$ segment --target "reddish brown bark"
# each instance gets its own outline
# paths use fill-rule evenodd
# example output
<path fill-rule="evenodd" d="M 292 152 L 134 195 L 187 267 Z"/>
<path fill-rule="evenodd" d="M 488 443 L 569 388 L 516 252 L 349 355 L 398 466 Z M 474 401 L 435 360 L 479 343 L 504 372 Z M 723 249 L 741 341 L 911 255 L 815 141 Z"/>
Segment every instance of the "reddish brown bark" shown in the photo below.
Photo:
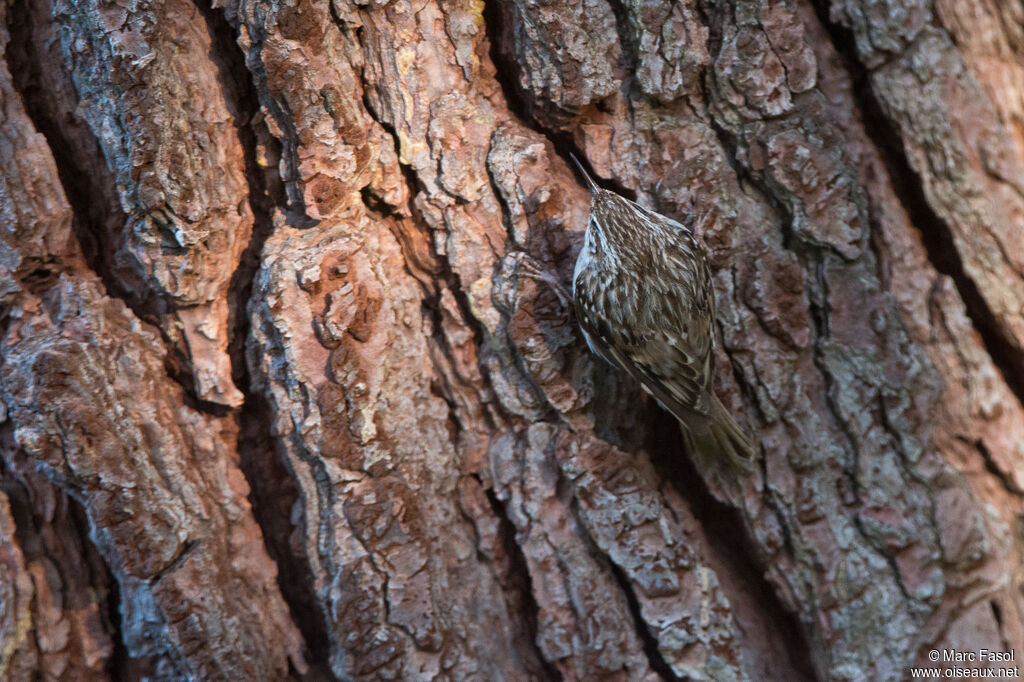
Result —
<path fill-rule="evenodd" d="M 385 2 L 148 0 L 140 3 L 0 0 L 0 449 L 0 670 L 13 679 L 527 679 L 900 680 L 934 648 L 1006 650 L 1024 645 L 1024 103 L 1024 13 L 1012 2 L 833 2 L 602 0 L 568 3 Z M 588 353 L 554 278 L 567 288 L 588 212 L 588 194 L 566 161 L 574 152 L 605 184 L 679 219 L 692 203 L 714 215 L 702 235 L 711 253 L 718 311 L 718 393 L 759 440 L 758 473 L 742 481 L 681 447 L 676 424 L 627 378 Z"/>

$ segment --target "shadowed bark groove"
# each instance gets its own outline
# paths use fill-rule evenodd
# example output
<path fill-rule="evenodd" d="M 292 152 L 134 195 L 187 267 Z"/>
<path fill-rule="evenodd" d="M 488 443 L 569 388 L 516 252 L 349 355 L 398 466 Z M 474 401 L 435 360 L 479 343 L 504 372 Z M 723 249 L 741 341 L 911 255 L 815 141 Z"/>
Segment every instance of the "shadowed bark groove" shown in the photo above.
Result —
<path fill-rule="evenodd" d="M 96 140 L 79 121 L 60 122 L 60 108 L 55 102 L 56 92 L 47 87 L 57 75 L 52 73 L 38 51 L 31 4 L 25 0 L 15 0 L 10 3 L 8 29 L 12 35 L 4 56 L 13 77 L 12 81 L 35 128 L 44 135 L 54 158 L 61 185 L 74 214 L 72 224 L 86 261 L 103 283 L 108 295 L 123 297 L 120 286 L 111 272 L 109 255 L 104 253 L 101 238 L 104 223 L 123 218 L 111 190 L 116 183 L 104 164 L 98 161 L 102 153 Z M 79 154 L 89 155 L 96 162 L 89 166 L 79 163 Z M 79 136 L 76 141 L 69 132 L 68 126 Z M 76 147 L 82 148 L 76 155 Z"/>
<path fill-rule="evenodd" d="M 675 674 L 671 667 L 664 659 L 659 651 L 657 638 L 649 631 L 643 617 L 642 612 L 631 582 L 618 566 L 613 563 L 609 563 L 610 570 L 614 576 L 619 588 L 625 595 L 637 634 L 643 643 L 644 650 L 651 668 L 661 679 L 667 682 L 680 682 L 682 678 Z"/>
<path fill-rule="evenodd" d="M 204 399 L 196 392 L 194 372 L 185 342 L 173 337 L 166 316 L 166 304 L 125 279 L 115 271 L 117 245 L 111 242 L 110 233 L 118 230 L 130 217 L 123 212 L 116 193 L 117 180 L 109 168 L 95 133 L 77 116 L 74 86 L 61 70 L 55 42 L 37 26 L 41 15 L 41 5 L 15 0 L 11 5 L 10 29 L 12 34 L 6 58 L 14 76 L 13 82 L 36 129 L 45 136 L 55 160 L 62 188 L 74 212 L 73 227 L 87 264 L 103 283 L 106 294 L 122 301 L 143 321 L 158 331 L 168 351 L 165 362 L 168 375 L 185 389 L 189 407 L 220 416 L 227 414 L 222 405 Z"/>
<path fill-rule="evenodd" d="M 167 338 L 177 338 L 197 370 L 216 373 L 224 368 L 219 358 L 200 357 L 189 305 L 170 313 L 140 291 L 130 302 L 155 304 L 154 318 L 168 326 L 164 339 L 116 299 L 110 298 L 86 262 L 71 227 L 75 221 L 103 220 L 101 235 L 88 233 L 108 256 L 117 249 L 108 241 L 124 217 L 117 211 L 104 214 L 102 182 L 112 179 L 99 155 L 88 156 L 97 139 L 107 143 L 106 153 L 114 155 L 117 141 L 95 137 L 74 117 L 79 111 L 69 81 L 61 81 L 59 63 L 42 60 L 43 45 L 52 59 L 57 44 L 45 40 L 38 7 L 22 5 L 15 36 L 22 52 L 6 50 L 5 56 L 24 68 L 23 97 L 15 94 L 6 66 L 0 73 L 4 124 L 3 183 L 20 189 L 4 195 L 4 214 L 18 219 L 5 225 L 4 241 L 15 236 L 16 254 L 63 265 L 57 277 L 5 292 L 0 391 L 13 436 L 4 449 L 4 461 L 19 479 L 32 482 L 34 510 L 51 516 L 57 489 L 79 501 L 97 549 L 107 564 L 95 570 L 117 581 L 117 634 L 124 646 L 102 648 L 101 632 L 75 593 L 60 595 L 56 581 L 36 582 L 36 603 L 18 630 L 36 635 L 39 675 L 92 680 L 78 666 L 122 678 L 203 679 L 277 678 L 289 669 L 305 672 L 299 639 L 275 584 L 276 574 L 246 500 L 248 490 L 232 450 L 232 423 L 223 417 L 224 404 L 207 415 L 192 408 L 196 401 L 167 377 Z M 77 202 L 75 216 L 67 202 L 54 158 L 22 107 L 24 100 L 54 136 L 49 143 L 62 153 L 63 178 Z M 225 402 L 234 399 L 222 377 L 195 375 L 196 389 Z M 5 639 L 4 650 L 16 653 L 13 661 L 5 655 L 4 671 L 23 671 L 34 652 Z M 132 275 L 116 259 L 107 271 L 109 291 L 125 292 Z M 185 127 L 186 139 L 157 141 L 157 157 L 196 134 L 200 151 L 204 132 Z M 207 307 L 201 296 L 190 304 L 208 311 L 206 335 L 220 323 L 218 301 Z M 91 627 L 91 649 L 68 643 L 67 631 Z M 0 3 L 0 47 L 8 48 L 8 6 Z M 190 34 L 174 46 L 195 49 L 198 26 L 189 24 Z M 240 231 L 247 231 L 247 206 L 236 205 Z M 68 561 L 50 546 L 41 563 Z M 88 187 L 100 209 L 94 216 L 83 187 Z M 85 560 L 78 560 L 65 575 L 83 572 Z M 96 169 L 81 179 L 73 175 L 91 163 Z M 19 155 L 10 155 L 10 135 L 18 139 Z M 167 187 L 189 180 L 169 174 Z M 206 104 L 217 112 L 219 89 Z M 173 108 L 178 103 L 162 97 L 157 106 Z M 134 224 L 133 238 L 145 235 L 141 223 Z M 62 670 L 48 661 L 63 654 Z M 131 96 L 144 98 L 149 89 L 140 87 Z M 136 153 L 154 140 L 138 139 Z M 182 283 L 171 276 L 163 282 L 173 287 Z M 166 274 L 159 264 L 152 269 L 158 278 Z M 230 168 L 224 177 L 237 177 L 239 168 Z M 217 245 L 217 234 L 199 248 Z M 28 551 L 30 573 L 37 555 Z M 217 145 L 211 154 L 229 151 Z M 49 201 L 41 212 L 41 196 Z"/>
<path fill-rule="evenodd" d="M 532 581 L 527 563 L 521 548 L 516 541 L 514 524 L 508 516 L 504 505 L 496 496 L 492 490 L 486 489 L 485 493 L 495 515 L 499 520 L 499 529 L 501 541 L 508 558 L 509 581 L 512 585 L 525 621 L 526 633 L 536 647 L 538 629 L 537 623 L 539 607 L 534 596 Z M 538 649 L 536 653 L 537 660 L 541 662 L 543 670 L 539 678 L 553 682 L 560 682 L 564 679 L 559 670 L 544 658 L 543 653 Z"/>
<path fill-rule="evenodd" d="M 116 676 L 123 645 L 108 619 L 118 606 L 116 583 L 90 541 L 87 524 L 79 504 L 33 473 L 18 474 L 0 465 L 0 518 L 4 548 L 19 547 L 31 594 L 31 619 L 43 626 L 28 630 L 15 651 L 4 651 L 5 663 L 35 656 L 38 668 L 56 676 L 63 671 L 82 680 L 103 680 L 106 672 Z M 9 460 L 13 441 L 9 429 L 3 429 L 3 448 Z M 56 646 L 51 631 L 65 632 L 61 646 Z M 5 589 L 5 610 L 18 603 Z M 28 670 L 21 670 L 10 678 L 26 674 Z M 48 502 L 48 509 L 42 509 L 42 501 Z"/>
<path fill-rule="evenodd" d="M 828 29 L 837 53 L 841 55 L 853 81 L 853 90 L 857 97 L 858 111 L 867 131 L 880 153 L 896 192 L 913 225 L 919 230 L 930 260 L 937 271 L 953 280 L 973 326 L 981 336 L 985 349 L 1018 399 L 1024 404 L 1024 350 L 1015 346 L 979 291 L 976 283 L 966 272 L 948 223 L 936 213 L 927 197 L 919 175 L 907 162 L 907 151 L 897 129 L 890 118 L 885 115 L 868 78 L 869 71 L 857 60 L 852 31 L 827 19 L 828 3 L 819 0 L 813 3 L 820 20 Z"/>
<path fill-rule="evenodd" d="M 1022 405 L 1024 170 L 1024 19 L 1013 2 L 997 0 L 967 10 L 953 0 L 670 0 L 544 2 L 152 0 L 142 3 L 1 0 L 0 106 L 0 676 L 105 679 L 837 680 L 901 680 L 934 649 L 993 650 L 1024 640 L 1024 409 Z M 679 220 L 697 212 L 717 295 L 716 393 L 758 441 L 757 473 L 739 480 L 701 452 L 685 452 L 676 423 L 625 376 L 588 352 L 565 296 L 587 222 L 588 196 L 570 153 L 604 186 Z"/>
<path fill-rule="evenodd" d="M 484 4 L 482 15 L 487 35 L 488 55 L 496 67 L 494 77 L 502 92 L 505 102 L 519 123 L 544 136 L 551 144 L 565 165 L 575 171 L 575 164 L 572 160 L 572 155 L 584 167 L 589 175 L 603 187 L 635 201 L 637 197 L 634 189 L 625 186 L 615 178 L 602 177 L 594 172 L 586 155 L 578 148 L 569 132 L 545 125 L 537 118 L 532 108 L 537 103 L 530 100 L 515 82 L 521 71 L 512 54 L 507 51 L 509 22 L 504 20 L 501 10 L 501 3 L 488 2 Z"/>
<path fill-rule="evenodd" d="M 799 653 L 810 649 L 806 632 L 797 619 L 779 599 L 761 568 L 760 551 L 737 510 L 717 499 L 703 484 L 698 472 L 684 450 L 677 434 L 678 425 L 670 415 L 660 411 L 654 415 L 648 448 L 654 454 L 654 466 L 662 479 L 687 501 L 687 507 L 708 542 L 716 547 L 714 558 L 723 565 L 715 567 L 716 572 L 739 584 L 739 590 L 755 603 L 750 613 L 771 614 L 771 620 L 764 619 L 743 625 L 764 629 L 774 628 L 772 636 L 778 640 L 777 655 L 785 658 L 785 668 L 792 680 L 814 680 L 815 676 L 811 662 Z"/>
<path fill-rule="evenodd" d="M 229 286 L 229 350 L 233 380 L 245 397 L 237 416 L 240 465 L 252 490 L 250 500 L 270 555 L 278 567 L 278 583 L 294 620 L 304 637 L 310 679 L 329 679 L 328 648 L 323 616 L 317 607 L 311 587 L 313 578 L 309 565 L 292 547 L 291 536 L 295 529 L 290 516 L 298 501 L 299 492 L 275 449 L 270 429 L 270 412 L 261 395 L 252 392 L 244 348 L 250 332 L 250 320 L 247 310 L 264 243 L 273 231 L 274 212 L 287 210 L 287 199 L 272 160 L 280 158 L 279 144 L 259 118 L 258 96 L 237 44 L 237 34 L 220 9 L 213 8 L 204 0 L 196 0 L 196 5 L 207 21 L 227 98 L 233 106 L 239 135 L 245 154 L 245 169 L 254 224 L 251 240 L 242 254 Z M 265 157 L 262 167 L 258 158 L 261 153 Z"/>

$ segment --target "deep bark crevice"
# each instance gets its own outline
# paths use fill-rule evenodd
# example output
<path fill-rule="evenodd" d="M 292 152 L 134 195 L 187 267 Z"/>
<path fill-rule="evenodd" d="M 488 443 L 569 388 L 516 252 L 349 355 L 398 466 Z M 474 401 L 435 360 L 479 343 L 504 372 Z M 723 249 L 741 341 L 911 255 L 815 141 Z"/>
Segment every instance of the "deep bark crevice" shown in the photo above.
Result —
<path fill-rule="evenodd" d="M 640 64 L 639 49 L 633 30 L 629 9 L 619 0 L 607 0 L 615 20 L 615 30 L 622 50 L 621 57 L 622 66 L 624 71 L 623 77 L 622 90 L 629 100 L 638 96 L 642 96 L 636 84 L 635 72 L 638 64 Z"/>
<path fill-rule="evenodd" d="M 106 663 L 106 671 L 112 680 L 119 682 L 127 682 L 155 676 L 159 660 L 152 656 L 130 656 L 123 638 L 122 621 L 121 586 L 92 539 L 91 527 L 84 505 L 72 495 L 65 493 L 68 506 L 68 514 L 86 557 L 90 575 L 90 581 L 97 593 L 97 598 L 104 607 L 101 612 L 105 629 L 113 644 L 113 650 Z"/>
<path fill-rule="evenodd" d="M 1014 496 L 1023 496 L 1024 492 L 1014 479 L 1000 468 L 982 439 L 978 439 L 968 444 L 975 448 L 980 455 L 985 466 L 986 471 L 990 474 L 1001 484 L 1005 491 Z"/>
<path fill-rule="evenodd" d="M 794 613 L 782 603 L 774 587 L 764 575 L 762 552 L 747 530 L 738 509 L 718 499 L 713 495 L 688 454 L 684 450 L 678 430 L 680 426 L 673 416 L 652 405 L 648 423 L 652 424 L 646 448 L 659 478 L 665 481 L 689 503 L 689 510 L 709 541 L 714 541 L 715 557 L 727 567 L 729 573 L 739 580 L 758 608 L 777 628 L 777 633 L 786 646 L 785 651 L 775 652 L 785 658 L 790 670 L 798 675 L 800 680 L 816 680 L 817 676 L 808 659 L 797 652 L 812 652 L 809 635 Z M 788 533 L 785 523 L 779 525 Z"/>
<path fill-rule="evenodd" d="M 88 523 L 87 516 L 81 505 L 75 504 L 77 512 L 75 516 L 79 534 L 88 541 L 102 564 L 107 588 L 103 598 L 106 607 L 103 613 L 106 628 L 113 644 L 111 656 L 107 659 L 105 669 L 111 680 L 118 682 L 127 682 L 140 679 L 144 674 L 150 674 L 155 668 L 155 660 L 149 657 L 134 657 L 129 653 L 123 637 L 122 606 L 121 589 L 109 566 L 92 542 L 88 532 Z"/>
<path fill-rule="evenodd" d="M 857 59 L 855 40 L 851 30 L 831 20 L 826 0 L 813 0 L 812 4 L 852 82 L 851 92 L 863 125 L 863 130 L 879 153 L 895 195 L 908 216 L 911 226 L 917 230 L 932 266 L 941 274 L 951 278 L 965 307 L 965 311 L 989 356 L 1020 404 L 1024 406 L 1024 355 L 1000 324 L 995 314 L 966 270 L 951 227 L 929 202 L 920 174 L 911 167 L 904 142 L 896 123 L 887 116 L 870 80 L 871 71 Z"/>
<path fill-rule="evenodd" d="M 292 549 L 291 536 L 295 529 L 290 519 L 301 495 L 297 485 L 274 445 L 270 433 L 272 415 L 269 405 L 246 385 L 244 403 L 237 417 L 239 433 L 238 448 L 241 469 L 250 485 L 250 501 L 255 519 L 260 527 L 268 554 L 277 567 L 277 584 L 288 607 L 293 621 L 303 636 L 306 660 L 310 668 L 309 679 L 335 679 L 329 667 L 329 637 L 325 617 L 314 590 L 315 578 L 313 570 L 306 558 Z"/>
<path fill-rule="evenodd" d="M 326 621 L 313 590 L 315 582 L 311 565 L 293 551 L 290 540 L 293 530 L 290 518 L 301 493 L 275 447 L 270 428 L 272 412 L 266 401 L 253 387 L 244 349 L 251 333 L 251 321 L 247 311 L 264 244 L 274 230 L 273 217 L 275 209 L 287 211 L 288 200 L 273 163 L 262 169 L 257 161 L 257 148 L 262 142 L 273 157 L 279 156 L 280 146 L 262 122 L 257 122 L 260 106 L 258 94 L 242 52 L 236 41 L 236 33 L 221 9 L 213 8 L 207 0 L 194 0 L 204 18 L 211 38 L 211 57 L 218 68 L 225 98 L 232 113 L 243 152 L 250 207 L 254 216 L 253 233 L 231 278 L 228 293 L 229 319 L 228 324 L 229 342 L 228 349 L 233 381 L 244 396 L 243 406 L 235 414 L 238 433 L 236 444 L 242 470 L 250 487 L 249 499 L 268 554 L 277 567 L 277 584 L 288 606 L 293 621 L 303 636 L 310 671 L 308 679 L 334 679 L 329 663 L 329 648 Z"/>
<path fill-rule="evenodd" d="M 72 227 L 88 267 L 100 278 L 108 296 L 121 299 L 134 310 L 133 304 L 122 297 L 122 286 L 108 264 L 113 260 L 104 253 L 103 233 L 105 223 L 112 218 L 110 213 L 119 202 L 112 192 L 117 183 L 103 160 L 103 154 L 98 141 L 85 124 L 76 118 L 63 117 L 55 94 L 44 90 L 43 69 L 48 67 L 61 74 L 59 65 L 47 64 L 37 45 L 33 12 L 29 5 L 30 0 L 13 0 L 10 5 L 8 28 L 11 37 L 4 56 L 12 76 L 12 84 L 20 96 L 25 110 L 35 129 L 44 136 L 54 160 L 60 182 L 73 215 Z M 92 168 L 86 168 L 71 150 L 84 146 L 90 147 L 79 151 L 95 161 Z M 73 129 L 83 139 L 73 140 L 65 129 Z"/>
<path fill-rule="evenodd" d="M 858 477 L 861 448 L 857 438 L 844 418 L 836 397 L 841 388 L 824 360 L 822 343 L 831 337 L 829 291 L 825 272 L 832 256 L 830 251 L 798 237 L 793 230 L 793 216 L 791 210 L 779 200 L 763 178 L 759 178 L 735 157 L 734 152 L 739 143 L 737 136 L 723 127 L 711 116 L 709 122 L 739 180 L 745 180 L 781 218 L 779 222 L 783 247 L 798 258 L 806 275 L 805 286 L 811 324 L 810 346 L 813 352 L 814 364 L 823 380 L 822 392 L 828 415 L 845 439 L 850 460 L 843 463 L 842 472 L 855 499 L 854 507 L 860 507 L 862 485 Z M 911 601 L 893 554 L 876 546 L 865 533 L 855 509 L 851 514 L 852 525 L 864 539 L 888 563 L 898 590 L 907 601 Z M 713 55 L 720 38 L 713 24 L 708 46 Z M 706 100 L 712 101 L 709 84 L 702 78 Z"/>
<path fill-rule="evenodd" d="M 642 607 L 636 595 L 634 584 L 624 570 L 614 561 L 610 555 L 597 544 L 582 516 L 581 506 L 578 499 L 572 491 L 572 485 L 557 463 L 552 463 L 558 473 L 555 488 L 556 496 L 563 501 L 572 517 L 579 538 L 589 552 L 609 574 L 625 600 L 631 619 L 632 630 L 641 644 L 645 660 L 652 671 L 661 679 L 667 682 L 683 682 L 665 659 L 659 648 L 658 640 L 643 615 Z"/>
<path fill-rule="evenodd" d="M 452 441 L 454 447 L 458 446 L 457 434 L 464 430 L 455 390 L 448 380 L 449 376 L 457 380 L 459 374 L 454 370 L 458 365 L 454 350 L 444 329 L 442 304 L 441 300 L 443 292 L 442 283 L 447 286 L 454 297 L 456 291 L 452 289 L 451 278 L 454 277 L 446 260 L 442 262 L 446 271 L 444 277 L 434 284 L 433 290 L 424 284 L 421 288 L 421 310 L 430 327 L 431 337 L 448 367 L 446 372 L 445 368 L 437 367 L 437 379 L 436 383 L 437 395 L 448 405 L 449 421 L 455 428 Z M 483 356 L 484 340 L 482 327 L 468 311 L 468 300 L 464 309 L 456 297 L 457 304 L 467 326 L 472 331 L 478 358 Z M 485 409 L 480 413 L 488 428 L 494 429 L 498 427 L 492 413 Z M 500 406 L 496 401 L 491 401 L 486 404 L 507 419 Z M 489 372 L 482 362 L 478 362 L 478 369 L 483 373 Z"/>
<path fill-rule="evenodd" d="M 120 209 L 120 200 L 116 194 L 117 180 L 107 165 L 99 140 L 88 125 L 67 108 L 70 103 L 58 101 L 61 96 L 44 88 L 43 69 L 49 68 L 56 77 L 65 79 L 64 85 L 71 94 L 77 92 L 60 65 L 49 62 L 56 55 L 41 53 L 33 13 L 26 0 L 13 0 L 9 23 L 11 38 L 5 54 L 12 76 L 13 84 L 35 129 L 44 136 L 54 161 L 62 188 L 72 212 L 72 228 L 88 269 L 98 277 L 107 297 L 119 300 L 150 330 L 158 336 L 165 350 L 164 364 L 168 376 L 182 387 L 185 405 L 196 411 L 220 417 L 231 412 L 225 406 L 200 399 L 197 395 L 191 362 L 183 348 L 174 343 L 160 322 L 160 316 L 168 311 L 168 302 L 122 280 L 114 270 L 116 246 L 109 232 L 115 224 L 118 231 L 128 217 Z"/>
<path fill-rule="evenodd" d="M 482 482 L 477 478 L 488 499 L 492 512 L 499 522 L 499 532 L 504 550 L 508 558 L 509 566 L 510 589 L 519 599 L 512 612 L 524 614 L 525 631 L 538 662 L 542 666 L 541 679 L 551 682 L 561 682 L 563 677 L 558 668 L 545 658 L 537 643 L 539 606 L 534 595 L 532 577 L 523 551 L 517 542 L 515 525 L 509 517 L 505 505 L 497 496 L 493 489 L 485 487 Z"/>
<path fill-rule="evenodd" d="M 106 670 L 111 679 L 120 682 L 138 679 L 134 672 L 139 660 L 131 657 L 128 651 L 123 638 L 122 605 L 120 587 L 111 575 L 111 588 L 108 594 L 108 598 L 106 614 L 111 629 L 110 633 L 114 646 L 112 653 L 107 662 Z"/>
<path fill-rule="evenodd" d="M 511 38 L 514 21 L 508 12 L 512 11 L 510 7 L 502 4 L 499 0 L 489 0 L 484 2 L 482 14 L 488 46 L 488 54 L 495 69 L 494 76 L 502 92 L 506 106 L 511 114 L 526 127 L 547 138 L 548 134 L 535 119 L 533 103 L 526 97 L 518 83 L 521 69 L 514 56 L 506 51 L 507 43 Z"/>
<path fill-rule="evenodd" d="M 500 88 L 507 110 L 518 122 L 547 140 L 555 152 L 569 168 L 575 169 L 574 156 L 578 159 L 588 173 L 598 184 L 636 202 L 638 192 L 623 185 L 616 178 L 604 178 L 594 172 L 587 157 L 578 148 L 570 131 L 555 129 L 539 120 L 534 104 L 517 84 L 520 67 L 514 56 L 506 50 L 504 27 L 511 24 L 511 17 L 502 14 L 500 3 L 495 0 L 485 2 L 482 14 L 489 47 L 489 56 L 495 68 L 494 77 Z M 586 183 L 578 178 L 581 186 L 586 187 Z"/>
<path fill-rule="evenodd" d="M 256 103 L 253 116 L 261 107 L 277 124 L 282 134 L 281 140 L 270 135 L 265 122 L 261 126 L 268 133 L 261 139 L 272 140 L 276 147 L 275 163 L 269 164 L 264 177 L 272 177 L 276 180 L 266 187 L 272 191 L 275 204 L 280 208 L 288 225 L 300 229 L 315 227 L 320 221 L 307 215 L 304 196 L 298 184 L 298 134 L 293 117 L 286 104 L 275 99 L 267 89 L 268 75 L 260 53 L 267 34 L 257 25 L 245 25 L 251 41 L 250 51 L 244 54 L 236 39 L 240 28 L 229 20 L 222 5 L 213 6 L 215 0 L 192 0 L 206 17 L 219 56 L 217 60 L 220 67 L 226 69 L 225 80 L 228 87 L 235 87 L 239 103 Z M 249 162 L 247 150 L 246 166 L 248 176 Z"/>
<path fill-rule="evenodd" d="M 683 682 L 683 678 L 676 674 L 659 650 L 658 641 L 643 617 L 642 610 L 636 595 L 634 586 L 621 568 L 608 558 L 608 565 L 615 581 L 626 600 L 628 608 L 633 620 L 635 631 L 642 644 L 645 655 L 652 670 L 663 680 L 667 682 Z"/>
<path fill-rule="evenodd" d="M 140 679 L 155 669 L 156 660 L 151 657 L 131 657 L 123 640 L 120 587 L 109 566 L 92 539 L 87 512 L 79 500 L 40 475 L 29 483 L 7 465 L 16 449 L 12 425 L 8 423 L 0 428 L 0 490 L 7 498 L 15 529 L 15 536 L 6 540 L 17 543 L 27 564 L 45 557 L 61 581 L 60 589 L 71 589 L 86 574 L 90 600 L 97 604 L 103 632 L 109 636 L 113 648 L 103 664 L 103 670 L 110 679 L 119 682 Z M 50 511 L 62 522 L 57 530 L 52 523 L 39 516 L 38 485 L 54 486 L 57 505 Z M 70 558 L 80 558 L 81 564 L 68 564 Z M 33 636 L 40 651 L 38 635 L 33 629 Z M 71 545 L 53 546 L 54 541 L 67 543 Z M 76 595 L 64 594 L 65 599 Z"/>

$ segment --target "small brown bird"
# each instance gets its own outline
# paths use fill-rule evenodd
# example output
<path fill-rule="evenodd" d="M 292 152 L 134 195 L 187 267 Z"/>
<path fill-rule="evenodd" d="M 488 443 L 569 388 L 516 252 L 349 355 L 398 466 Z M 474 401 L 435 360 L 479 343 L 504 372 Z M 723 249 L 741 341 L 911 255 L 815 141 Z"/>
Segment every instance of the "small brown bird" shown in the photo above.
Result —
<path fill-rule="evenodd" d="M 714 367 L 714 300 L 711 275 L 704 251 L 688 227 L 597 186 L 574 157 L 591 190 L 590 218 L 573 277 L 573 297 L 576 316 L 591 351 L 630 374 L 680 422 L 690 452 L 706 457 L 720 458 L 746 474 L 752 471 L 753 443 L 711 390 Z"/>

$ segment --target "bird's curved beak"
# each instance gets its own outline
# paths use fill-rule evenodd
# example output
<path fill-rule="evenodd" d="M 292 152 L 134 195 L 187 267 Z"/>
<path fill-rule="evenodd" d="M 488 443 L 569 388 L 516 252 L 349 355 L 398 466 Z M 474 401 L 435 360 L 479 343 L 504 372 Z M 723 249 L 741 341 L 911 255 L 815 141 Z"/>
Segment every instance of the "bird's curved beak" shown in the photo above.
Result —
<path fill-rule="evenodd" d="M 593 180 L 579 160 L 574 154 L 570 153 L 570 156 L 585 179 L 590 191 L 593 196 L 600 188 Z"/>

